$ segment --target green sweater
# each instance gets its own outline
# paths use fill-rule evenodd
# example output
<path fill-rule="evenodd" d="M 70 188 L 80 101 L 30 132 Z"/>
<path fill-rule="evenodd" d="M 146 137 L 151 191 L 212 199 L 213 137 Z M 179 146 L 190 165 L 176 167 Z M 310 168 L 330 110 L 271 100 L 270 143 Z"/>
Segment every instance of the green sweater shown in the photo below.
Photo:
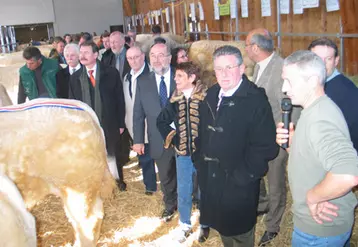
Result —
<path fill-rule="evenodd" d="M 59 70 L 59 65 L 56 60 L 48 59 L 42 56 L 42 66 L 41 71 L 42 77 L 42 81 L 44 85 L 47 90 L 50 97 L 52 98 L 56 98 L 56 74 Z M 29 69 L 24 65 L 19 71 L 21 82 L 24 88 L 26 96 L 31 100 L 38 97 L 38 90 L 35 77 L 35 72 Z"/>
<path fill-rule="evenodd" d="M 325 222 L 321 225 L 315 222 L 311 216 L 306 203 L 306 198 L 307 192 L 318 184 L 324 179 L 328 172 L 335 174 L 347 174 L 358 176 L 358 158 L 356 150 L 353 147 L 346 122 L 342 113 L 332 100 L 326 96 L 322 96 L 314 102 L 307 108 L 303 110 L 297 125 L 290 150 L 288 169 L 289 182 L 293 200 L 294 226 L 305 233 L 321 237 L 336 236 L 347 232 L 352 229 L 354 218 L 354 210 L 357 204 L 357 199 L 354 194 L 350 192 L 343 196 L 329 201 L 339 207 L 338 216 L 333 219 L 333 222 Z"/>

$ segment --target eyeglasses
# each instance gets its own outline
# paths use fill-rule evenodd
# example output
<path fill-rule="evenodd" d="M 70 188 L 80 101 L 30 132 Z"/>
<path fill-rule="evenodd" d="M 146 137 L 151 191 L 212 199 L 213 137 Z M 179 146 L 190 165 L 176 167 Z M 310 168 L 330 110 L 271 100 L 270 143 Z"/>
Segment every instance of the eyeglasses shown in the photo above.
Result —
<path fill-rule="evenodd" d="M 223 71 L 227 72 L 228 71 L 232 72 L 235 68 L 239 67 L 241 65 L 230 65 L 223 68 L 224 67 L 215 67 L 214 70 L 216 73 L 222 73 Z"/>
<path fill-rule="evenodd" d="M 161 60 L 165 58 L 166 57 L 170 56 L 171 55 L 161 53 L 157 55 L 153 54 L 150 54 L 150 59 L 154 59 L 152 60 L 156 59 L 160 59 Z"/>
<path fill-rule="evenodd" d="M 136 60 L 142 55 L 136 55 L 138 56 L 128 57 L 127 56 L 127 60 Z"/>

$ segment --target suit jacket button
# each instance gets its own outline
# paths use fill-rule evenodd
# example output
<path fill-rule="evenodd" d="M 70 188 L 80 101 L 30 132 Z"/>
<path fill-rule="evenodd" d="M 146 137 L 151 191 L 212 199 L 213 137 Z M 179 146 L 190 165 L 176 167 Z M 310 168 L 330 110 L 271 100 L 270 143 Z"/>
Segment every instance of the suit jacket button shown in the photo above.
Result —
<path fill-rule="evenodd" d="M 214 172 L 212 176 L 214 179 L 216 176 L 216 174 Z"/>

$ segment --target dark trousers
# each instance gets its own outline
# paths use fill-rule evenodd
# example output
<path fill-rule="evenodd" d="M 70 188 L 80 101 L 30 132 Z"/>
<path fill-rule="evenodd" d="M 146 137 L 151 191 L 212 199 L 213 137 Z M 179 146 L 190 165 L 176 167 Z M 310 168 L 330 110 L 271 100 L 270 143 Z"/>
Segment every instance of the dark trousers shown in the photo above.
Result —
<path fill-rule="evenodd" d="M 155 192 L 157 189 L 155 167 L 154 161 L 151 157 L 149 151 L 149 144 L 145 144 L 145 151 L 143 155 L 138 155 L 139 163 L 142 169 L 143 179 L 144 185 L 145 183 L 146 191 L 148 191 Z"/>
<path fill-rule="evenodd" d="M 242 234 L 234 236 L 227 237 L 227 236 L 220 235 L 223 243 L 224 245 L 224 247 L 254 247 L 255 228 L 254 226 L 249 232 Z"/>
<path fill-rule="evenodd" d="M 125 128 L 125 131 L 119 137 L 116 143 L 116 147 L 115 154 L 117 168 L 120 182 L 124 182 L 123 170 L 123 166 L 129 161 L 130 147 L 130 136 L 127 130 Z"/>
<path fill-rule="evenodd" d="M 269 167 L 267 175 L 269 193 L 267 195 L 265 183 L 264 179 L 261 180 L 260 189 L 260 195 L 259 200 L 258 211 L 268 211 L 266 215 L 265 220 L 266 230 L 270 232 L 279 232 L 281 220 L 286 207 L 286 199 L 287 195 L 286 184 L 286 168 L 288 156 L 287 152 L 283 149 L 281 147 L 278 156 L 273 160 L 269 162 Z"/>
<path fill-rule="evenodd" d="M 173 148 L 165 149 L 161 157 L 161 158 L 155 160 L 158 168 L 159 177 L 161 185 L 161 189 L 164 195 L 163 200 L 165 205 L 165 209 L 169 211 L 174 211 L 177 207 L 177 185 L 176 172 L 175 153 Z"/>

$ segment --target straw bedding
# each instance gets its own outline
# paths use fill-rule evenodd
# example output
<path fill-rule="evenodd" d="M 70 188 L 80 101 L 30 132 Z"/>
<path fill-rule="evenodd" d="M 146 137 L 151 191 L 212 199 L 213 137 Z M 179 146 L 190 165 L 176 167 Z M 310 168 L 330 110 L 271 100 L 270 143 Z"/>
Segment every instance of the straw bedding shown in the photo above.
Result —
<path fill-rule="evenodd" d="M 124 170 L 126 180 L 128 187 L 126 192 L 115 191 L 112 198 L 105 201 L 105 214 L 98 246 L 128 246 L 132 247 L 147 246 L 182 246 L 205 247 L 222 247 L 220 237 L 216 232 L 212 230 L 209 238 L 204 244 L 200 244 L 195 240 L 198 232 L 198 227 L 197 216 L 192 218 L 195 220 L 194 227 L 195 232 L 186 243 L 174 245 L 174 242 L 170 242 L 166 237 L 174 228 L 178 226 L 178 214 L 170 223 L 161 223 L 158 217 L 163 209 L 161 201 L 161 192 L 156 193 L 152 196 L 146 196 L 144 193 L 144 187 L 141 178 L 141 172 L 138 168 L 135 163 L 126 166 Z M 35 207 L 32 211 L 37 220 L 38 246 L 50 247 L 51 246 L 72 246 L 74 239 L 73 231 L 71 226 L 68 222 L 63 210 L 62 203 L 59 198 L 52 196 L 47 196 L 43 202 Z M 290 245 L 292 230 L 292 213 L 290 212 L 291 202 L 291 195 L 289 194 L 285 212 L 281 226 L 281 232 L 273 242 L 269 246 L 285 247 Z M 265 230 L 264 221 L 263 217 L 259 217 L 256 227 L 256 244 Z M 353 234 L 351 244 L 352 247 L 358 247 L 358 227 L 357 223 L 353 230 Z M 358 210 L 356 210 L 356 222 L 358 219 Z M 192 213 L 198 215 L 197 209 Z M 358 197 L 358 190 L 356 194 Z"/>

